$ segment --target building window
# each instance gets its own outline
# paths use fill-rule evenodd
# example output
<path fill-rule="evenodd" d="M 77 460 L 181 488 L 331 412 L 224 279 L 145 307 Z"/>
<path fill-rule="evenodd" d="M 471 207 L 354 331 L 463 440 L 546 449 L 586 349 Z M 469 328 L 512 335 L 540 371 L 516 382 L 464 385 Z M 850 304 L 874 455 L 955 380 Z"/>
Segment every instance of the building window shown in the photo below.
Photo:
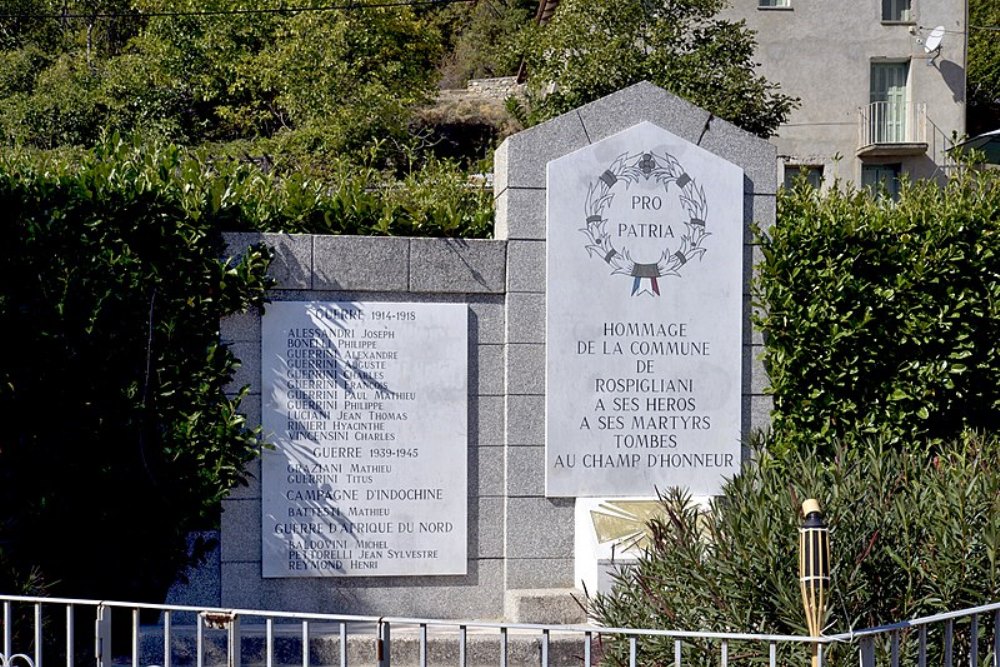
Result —
<path fill-rule="evenodd" d="M 898 199 L 900 187 L 899 182 L 901 170 L 901 164 L 863 165 L 862 170 L 862 185 L 879 194 L 886 194 L 894 200 Z"/>
<path fill-rule="evenodd" d="M 912 22 L 912 15 L 911 0 L 882 0 L 882 22 Z"/>
<path fill-rule="evenodd" d="M 823 176 L 823 167 L 816 165 L 807 165 L 785 164 L 784 169 L 784 187 L 787 189 L 792 189 L 803 175 L 808 185 L 817 190 L 821 187 Z"/>
<path fill-rule="evenodd" d="M 871 64 L 870 77 L 870 100 L 867 127 L 869 135 L 867 144 L 903 143 L 909 139 L 908 124 L 908 84 L 909 62 L 878 62 Z"/>
<path fill-rule="evenodd" d="M 790 0 L 758 0 L 758 7 L 766 9 L 771 8 L 790 8 Z"/>

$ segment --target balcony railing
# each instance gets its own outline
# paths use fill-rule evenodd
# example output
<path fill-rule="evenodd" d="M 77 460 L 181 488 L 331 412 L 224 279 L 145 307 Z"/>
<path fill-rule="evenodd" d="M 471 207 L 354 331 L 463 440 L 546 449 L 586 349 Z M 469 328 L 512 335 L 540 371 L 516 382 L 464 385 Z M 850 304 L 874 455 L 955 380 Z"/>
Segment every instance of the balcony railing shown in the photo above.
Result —
<path fill-rule="evenodd" d="M 927 121 L 925 104 L 911 104 L 895 102 L 873 102 L 859 109 L 859 155 L 920 153 L 927 150 Z"/>

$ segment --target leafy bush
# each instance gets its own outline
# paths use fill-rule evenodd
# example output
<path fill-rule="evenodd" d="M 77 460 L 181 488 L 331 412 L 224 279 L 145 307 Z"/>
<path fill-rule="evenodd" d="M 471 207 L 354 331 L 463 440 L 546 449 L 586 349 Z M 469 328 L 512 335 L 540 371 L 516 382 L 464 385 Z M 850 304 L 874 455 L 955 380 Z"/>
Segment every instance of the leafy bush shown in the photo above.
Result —
<path fill-rule="evenodd" d="M 972 136 L 997 129 L 997 120 L 1000 115 L 1000 45 L 995 38 L 995 32 L 990 29 L 977 28 L 970 31 L 968 39 L 967 55 L 967 132 Z M 991 0 L 970 0 L 968 4 L 968 16 L 967 23 L 971 26 L 995 26 L 1000 24 L 1000 6 Z"/>
<path fill-rule="evenodd" d="M 249 156 L 252 144 L 230 144 L 190 150 L 137 136 L 125 140 L 114 134 L 98 143 L 95 148 L 46 152 L 14 151 L 0 167 L 14 181 L 21 170 L 48 171 L 73 179 L 81 169 L 88 174 L 89 187 L 96 192 L 105 188 L 100 177 L 130 170 L 156 198 L 170 202 L 183 215 L 195 221 L 212 220 L 218 229 L 232 231 L 381 235 L 487 237 L 492 233 L 493 203 L 491 187 L 470 181 L 469 175 L 452 161 L 433 159 L 408 168 L 382 169 L 375 167 L 377 148 L 359 161 L 330 158 L 321 165 L 288 157 L 277 163 L 266 153 L 254 159 Z"/>
<path fill-rule="evenodd" d="M 847 445 L 877 434 L 899 447 L 915 441 L 949 439 L 967 428 L 992 429 L 1000 417 L 1000 174 L 964 173 L 942 188 L 928 181 L 905 186 L 897 203 L 864 192 L 832 190 L 823 196 L 803 187 L 779 196 L 777 224 L 762 239 L 763 258 L 756 284 L 757 298 L 764 311 L 755 321 L 764 334 L 766 364 L 774 397 L 774 446 L 783 451 L 816 446 L 821 453 L 831 453 L 838 442 Z"/>
<path fill-rule="evenodd" d="M 188 560 L 186 534 L 217 521 L 219 501 L 229 489 L 243 480 L 243 465 L 259 451 L 259 439 L 237 410 L 241 398 L 224 395 L 238 362 L 218 341 L 219 318 L 263 303 L 269 252 L 257 247 L 238 260 L 222 258 L 219 193 L 208 187 L 185 192 L 162 187 L 193 166 L 183 161 L 177 149 L 141 150 L 113 141 L 77 164 L 53 163 L 42 166 L 18 153 L 0 157 L 0 202 L 5 249 L 0 262 L 0 324 L 8 351 L 0 371 L 0 551 L 15 580 L 31 585 L 34 568 L 50 591 L 75 596 L 161 600 L 167 586 Z"/>
<path fill-rule="evenodd" d="M 614 592 L 591 599 L 591 614 L 607 626 L 807 635 L 797 577 L 799 507 L 804 498 L 818 497 L 831 525 L 833 561 L 831 592 L 825 626 L 833 633 L 995 601 L 1000 595 L 1000 474 L 1000 439 L 967 433 L 938 451 L 896 450 L 892 444 L 873 442 L 864 447 L 842 449 L 830 460 L 818 459 L 813 453 L 776 458 L 763 446 L 756 451 L 758 458 L 724 486 L 724 495 L 703 512 L 678 490 L 663 496 L 666 519 L 652 522 L 651 546 L 635 565 L 618 573 Z M 674 665 L 673 640 L 641 640 L 639 665 Z M 718 665 L 718 644 L 687 642 L 683 664 Z M 732 644 L 729 657 L 741 663 L 767 661 L 768 645 Z M 831 645 L 827 665 L 855 665 L 858 659 L 847 647 Z M 808 649 L 783 647 L 778 664 L 806 664 Z M 609 665 L 627 664 L 628 647 L 613 642 L 605 646 Z M 916 637 L 909 636 L 904 643 L 904 651 L 915 651 Z M 989 638 L 983 635 L 980 656 L 984 656 Z M 942 664 L 935 654 L 928 664 Z"/>

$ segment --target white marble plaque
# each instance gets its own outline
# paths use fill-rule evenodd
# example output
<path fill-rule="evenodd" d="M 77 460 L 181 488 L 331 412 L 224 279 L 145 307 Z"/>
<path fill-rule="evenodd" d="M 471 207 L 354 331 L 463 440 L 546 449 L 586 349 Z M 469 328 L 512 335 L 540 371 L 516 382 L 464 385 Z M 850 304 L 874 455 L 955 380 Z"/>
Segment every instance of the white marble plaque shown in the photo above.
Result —
<path fill-rule="evenodd" d="M 740 467 L 742 343 L 743 170 L 650 123 L 643 123 L 547 164 L 547 284 L 546 491 L 548 496 L 632 496 L 653 494 L 656 487 L 683 486 L 695 494 L 716 494 L 724 477 L 734 475 Z"/>
<path fill-rule="evenodd" d="M 262 457 L 262 568 L 264 577 L 366 576 L 465 574 L 467 553 L 467 416 L 468 312 L 465 304 L 358 302 L 276 302 L 268 305 L 262 320 L 262 421 L 266 440 L 276 446 Z"/>

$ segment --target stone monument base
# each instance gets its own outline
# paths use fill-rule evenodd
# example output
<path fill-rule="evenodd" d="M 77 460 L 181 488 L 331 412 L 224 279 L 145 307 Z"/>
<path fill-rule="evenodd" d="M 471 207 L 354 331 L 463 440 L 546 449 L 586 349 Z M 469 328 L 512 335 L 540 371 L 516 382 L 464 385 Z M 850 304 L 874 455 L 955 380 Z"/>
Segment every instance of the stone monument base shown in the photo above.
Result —
<path fill-rule="evenodd" d="M 524 589 L 522 590 L 508 590 L 505 594 L 505 620 L 513 623 L 538 624 L 583 624 L 588 621 L 584 606 L 586 598 L 583 592 L 577 589 Z"/>

